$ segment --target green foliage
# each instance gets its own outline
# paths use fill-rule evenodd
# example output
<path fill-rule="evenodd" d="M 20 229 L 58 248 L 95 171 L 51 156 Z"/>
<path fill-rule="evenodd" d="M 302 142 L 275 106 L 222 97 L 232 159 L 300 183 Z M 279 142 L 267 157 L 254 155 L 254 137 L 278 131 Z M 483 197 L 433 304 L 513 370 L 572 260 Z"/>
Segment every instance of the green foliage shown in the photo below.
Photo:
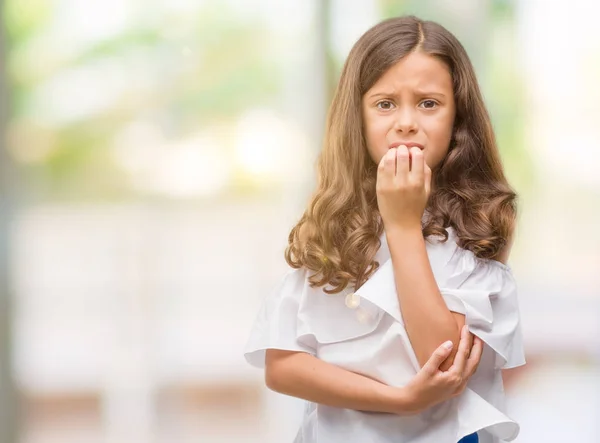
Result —
<path fill-rule="evenodd" d="M 403 15 L 407 13 L 407 0 L 380 0 L 380 8 L 382 15 L 382 17 L 387 18 L 395 17 Z"/>
<path fill-rule="evenodd" d="M 45 0 L 7 0 L 3 2 L 4 8 L 2 15 L 8 39 L 13 42 L 21 42 L 25 41 L 33 35 L 49 21 L 52 11 L 52 2 Z"/>
<path fill-rule="evenodd" d="M 269 36 L 258 20 L 251 21 L 237 16 L 220 2 L 208 2 L 199 13 L 187 16 L 165 15 L 160 22 L 139 20 L 120 34 L 94 43 L 67 57 L 31 56 L 35 44 L 53 32 L 52 17 L 56 3 L 39 0 L 6 0 L 5 18 L 10 37 L 8 52 L 9 82 L 11 89 L 11 116 L 22 123 L 40 118 L 37 94 L 41 88 L 71 70 L 82 68 L 93 70 L 104 63 L 119 66 L 125 79 L 132 75 L 127 66 L 140 62 L 147 67 L 141 87 L 132 77 L 131 89 L 116 97 L 108 108 L 76 120 L 50 124 L 55 141 L 54 149 L 41 163 L 24 166 L 24 173 L 44 177 L 47 193 L 56 197 L 80 195 L 90 199 L 116 192 L 129 192 L 126 177 L 111 160 L 110 149 L 115 135 L 132 121 L 149 118 L 153 124 L 160 125 L 168 136 L 177 139 L 223 119 L 232 120 L 247 108 L 272 102 L 279 91 L 279 68 L 270 47 Z M 157 85 L 150 90 L 142 84 Z M 39 60 L 52 60 L 45 64 Z M 77 100 L 75 96 L 66 99 Z"/>

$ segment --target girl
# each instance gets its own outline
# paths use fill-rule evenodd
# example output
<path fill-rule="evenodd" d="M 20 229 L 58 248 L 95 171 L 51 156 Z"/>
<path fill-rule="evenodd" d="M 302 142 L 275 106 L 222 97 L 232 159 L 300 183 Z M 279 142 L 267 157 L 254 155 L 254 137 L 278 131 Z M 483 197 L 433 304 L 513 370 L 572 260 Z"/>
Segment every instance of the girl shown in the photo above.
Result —
<path fill-rule="evenodd" d="M 328 442 L 494 443 L 515 439 L 520 427 L 504 413 L 501 369 L 523 365 L 524 361 L 515 283 L 507 262 L 516 219 L 515 194 L 505 180 L 491 125 L 470 60 L 458 40 L 440 25 L 412 17 L 385 20 L 365 33 L 353 47 L 346 62 L 329 113 L 324 144 L 318 165 L 319 183 L 306 212 L 290 233 L 286 259 L 291 268 L 276 291 L 267 299 L 253 329 L 245 356 L 251 364 L 266 368 L 266 384 L 273 390 L 308 400 L 302 425 L 295 441 L 299 443 Z M 437 345 L 449 341 L 452 352 Z"/>

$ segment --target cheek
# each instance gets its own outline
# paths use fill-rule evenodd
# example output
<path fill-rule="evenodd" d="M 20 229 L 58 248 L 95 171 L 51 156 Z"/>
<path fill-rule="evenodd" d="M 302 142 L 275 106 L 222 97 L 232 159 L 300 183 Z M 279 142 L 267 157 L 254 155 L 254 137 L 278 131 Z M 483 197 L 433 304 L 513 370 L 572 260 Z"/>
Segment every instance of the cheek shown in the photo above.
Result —
<path fill-rule="evenodd" d="M 367 148 L 372 160 L 377 164 L 381 159 L 387 150 L 386 133 L 386 128 L 381 119 L 365 119 L 365 129 L 364 129 Z"/>
<path fill-rule="evenodd" d="M 452 135 L 453 123 L 453 119 L 444 118 L 432 123 L 428 129 L 428 151 L 425 152 L 425 159 L 430 168 L 435 168 L 444 158 L 447 155 Z"/>
<path fill-rule="evenodd" d="M 432 170 L 436 168 L 440 164 L 447 154 L 448 150 L 448 144 L 446 144 L 441 146 L 437 146 L 433 149 L 425 152 L 425 161 Z"/>
<path fill-rule="evenodd" d="M 436 142 L 441 143 L 445 142 L 449 142 L 452 134 L 453 126 L 454 122 L 453 113 L 449 112 L 447 113 L 441 114 L 431 119 L 426 122 L 427 127 L 430 137 L 435 138 Z"/>

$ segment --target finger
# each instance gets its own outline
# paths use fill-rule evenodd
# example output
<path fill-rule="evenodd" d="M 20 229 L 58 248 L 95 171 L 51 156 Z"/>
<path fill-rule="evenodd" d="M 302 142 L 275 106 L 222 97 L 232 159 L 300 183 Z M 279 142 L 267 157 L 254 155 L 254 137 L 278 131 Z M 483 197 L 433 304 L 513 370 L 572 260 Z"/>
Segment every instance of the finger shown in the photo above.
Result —
<path fill-rule="evenodd" d="M 466 356 L 468 360 L 468 356 L 469 357 L 472 350 L 473 345 L 474 341 L 474 336 L 472 333 L 468 332 L 467 337 L 468 335 L 467 350 Z M 468 331 L 468 326 L 465 325 L 467 328 Z"/>
<path fill-rule="evenodd" d="M 431 189 L 432 172 L 428 165 L 427 165 L 424 160 L 424 183 L 426 194 L 428 197 L 430 195 Z"/>
<path fill-rule="evenodd" d="M 461 330 L 461 335 L 458 349 L 453 365 L 450 369 L 461 375 L 463 374 L 466 362 L 468 352 L 470 348 L 470 344 L 468 327 L 465 324 Z"/>
<path fill-rule="evenodd" d="M 466 367 L 466 371 L 469 377 L 475 373 L 480 362 L 483 350 L 483 341 L 479 337 L 475 337 L 473 345 L 471 349 L 471 353 L 467 361 Z"/>
<path fill-rule="evenodd" d="M 480 361 L 482 354 L 483 347 L 483 343 L 481 339 L 476 336 L 473 341 L 473 345 L 471 349 L 470 355 L 467 361 L 465 369 L 465 374 L 463 378 L 464 380 L 454 392 L 454 396 L 458 396 L 463 392 L 467 385 L 470 378 L 476 371 Z"/>
<path fill-rule="evenodd" d="M 402 145 L 397 148 L 396 157 L 397 157 L 396 166 L 396 176 L 397 180 L 401 183 L 406 183 L 408 176 L 410 168 L 409 161 L 409 153 L 408 148 L 404 145 Z"/>
<path fill-rule="evenodd" d="M 424 184 L 424 159 L 422 150 L 416 147 L 412 147 L 410 150 L 411 162 L 411 171 L 410 169 L 411 176 L 414 181 L 419 184 Z"/>
<path fill-rule="evenodd" d="M 430 375 L 435 375 L 439 370 L 440 365 L 443 363 L 450 354 L 453 347 L 453 343 L 451 341 L 447 341 L 438 347 L 433 353 L 425 364 L 422 369 L 425 372 Z"/>
<path fill-rule="evenodd" d="M 396 149 L 392 148 L 383 156 L 379 164 L 378 171 L 378 175 L 377 179 L 380 184 L 388 184 L 392 182 L 394 175 L 396 160 Z"/>

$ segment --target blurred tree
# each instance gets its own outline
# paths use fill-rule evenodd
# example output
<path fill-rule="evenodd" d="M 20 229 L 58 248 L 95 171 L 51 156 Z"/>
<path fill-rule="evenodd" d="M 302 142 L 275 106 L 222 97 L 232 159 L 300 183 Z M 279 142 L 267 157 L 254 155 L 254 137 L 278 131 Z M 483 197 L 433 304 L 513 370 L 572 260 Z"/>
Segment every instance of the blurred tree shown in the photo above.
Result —
<path fill-rule="evenodd" d="M 145 20 L 141 9 L 132 24 L 116 35 L 85 45 L 76 45 L 77 51 L 66 51 L 57 46 L 56 32 L 69 23 L 55 23 L 58 4 L 34 0 L 7 0 L 5 17 L 9 38 L 9 83 L 13 93 L 9 140 L 14 157 L 22 163 L 33 189 L 43 193 L 37 198 L 118 198 L 133 194 L 127 175 L 115 165 L 110 150 L 116 135 L 134 121 L 147 121 L 158 127 L 168 140 L 176 140 L 216 122 L 234 121 L 245 108 L 273 103 L 279 89 L 278 66 L 270 49 L 270 36 L 261 22 L 244 20 L 220 2 L 205 2 L 196 14 L 164 13 L 159 21 Z M 44 47 L 43 64 L 36 53 Z M 102 105 L 89 108 L 88 101 Z M 71 113 L 64 117 L 65 108 Z"/>
<path fill-rule="evenodd" d="M 13 298 L 9 278 L 10 274 L 9 243 L 14 200 L 15 180 L 15 172 L 12 161 L 7 155 L 4 142 L 5 128 L 8 110 L 8 91 L 6 86 L 5 71 L 0 69 L 0 198 L 0 443 L 17 443 L 20 423 L 19 410 L 19 398 L 13 372 L 13 342 L 12 333 L 14 325 L 12 320 L 14 311 L 12 302 Z M 5 54 L 5 30 L 2 22 L 0 22 L 0 66 L 4 66 Z M 0 0 L 0 12 L 4 5 L 2 0 Z"/>

